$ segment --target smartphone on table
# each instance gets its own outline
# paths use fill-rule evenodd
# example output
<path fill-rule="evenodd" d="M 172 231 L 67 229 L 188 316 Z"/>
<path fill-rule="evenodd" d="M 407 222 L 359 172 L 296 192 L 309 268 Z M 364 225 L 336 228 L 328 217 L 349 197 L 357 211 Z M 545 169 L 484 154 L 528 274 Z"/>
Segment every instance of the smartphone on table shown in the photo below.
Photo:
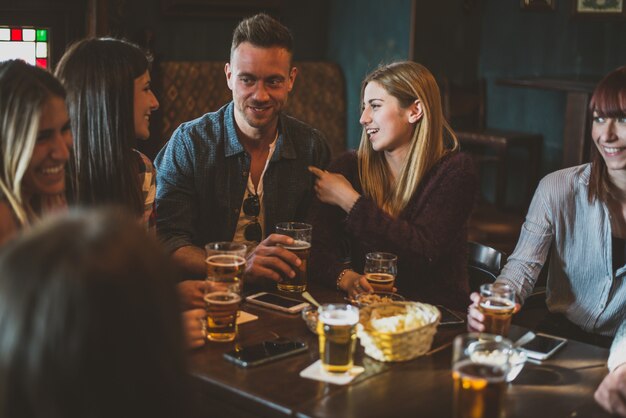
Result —
<path fill-rule="evenodd" d="M 523 350 L 529 358 L 541 361 L 548 359 L 556 352 L 566 344 L 567 340 L 563 338 L 541 333 L 537 333 L 533 339 L 526 343 L 522 344 L 519 348 Z"/>
<path fill-rule="evenodd" d="M 440 325 L 457 325 L 465 323 L 465 319 L 459 316 L 459 315 L 445 307 L 441 305 L 435 305 L 440 310 L 441 314 L 441 318 L 439 324 Z"/>
<path fill-rule="evenodd" d="M 294 314 L 299 312 L 310 304 L 300 300 L 289 298 L 276 294 L 265 292 L 261 292 L 247 297 L 245 301 L 264 307 Z"/>
<path fill-rule="evenodd" d="M 306 343 L 279 339 L 272 341 L 265 341 L 261 343 L 243 347 L 239 349 L 233 350 L 224 354 L 225 359 L 241 367 L 247 368 L 263 364 L 299 353 L 307 351 L 308 347 Z"/>

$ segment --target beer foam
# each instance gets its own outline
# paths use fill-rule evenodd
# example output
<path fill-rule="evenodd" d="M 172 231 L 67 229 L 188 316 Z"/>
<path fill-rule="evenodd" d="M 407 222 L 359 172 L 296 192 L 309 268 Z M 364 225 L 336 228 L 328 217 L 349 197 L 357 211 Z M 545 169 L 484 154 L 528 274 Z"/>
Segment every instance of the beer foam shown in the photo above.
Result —
<path fill-rule="evenodd" d="M 206 258 L 205 262 L 214 265 L 212 266 L 225 267 L 240 266 L 246 263 L 245 258 L 236 255 L 220 254 L 216 254 Z M 223 261 L 227 259 L 229 261 Z"/>
<path fill-rule="evenodd" d="M 303 250 L 307 249 L 311 247 L 311 243 L 301 240 L 295 240 L 293 244 L 289 245 L 284 245 L 286 244 L 280 245 L 284 248 L 290 250 Z"/>
<path fill-rule="evenodd" d="M 234 303 L 238 303 L 241 301 L 241 297 L 237 293 L 222 291 L 212 292 L 205 295 L 204 298 L 205 302 L 213 304 L 229 305 Z"/>
<path fill-rule="evenodd" d="M 514 302 L 508 299 L 491 297 L 481 301 L 479 305 L 485 309 L 496 310 L 506 310 L 506 311 L 514 309 L 515 305 Z"/>
<path fill-rule="evenodd" d="M 487 351 L 489 350 L 472 351 L 469 358 L 475 363 L 487 364 L 491 365 L 500 366 L 508 366 L 510 359 L 510 353 L 506 351 L 497 350 Z"/>
<path fill-rule="evenodd" d="M 392 282 L 396 279 L 395 278 L 393 274 L 385 273 L 366 273 L 366 279 L 371 282 L 376 283 L 387 283 Z"/>
<path fill-rule="evenodd" d="M 336 310 L 332 311 L 327 311 L 319 313 L 319 319 L 323 324 L 330 325 L 352 325 L 356 324 L 359 320 L 359 315 L 358 311 L 353 311 Z"/>

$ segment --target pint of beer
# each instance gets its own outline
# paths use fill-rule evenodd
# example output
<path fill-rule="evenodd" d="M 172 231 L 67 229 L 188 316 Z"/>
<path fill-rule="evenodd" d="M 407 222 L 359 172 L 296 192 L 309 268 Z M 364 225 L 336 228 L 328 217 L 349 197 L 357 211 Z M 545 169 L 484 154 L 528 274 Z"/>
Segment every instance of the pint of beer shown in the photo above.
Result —
<path fill-rule="evenodd" d="M 506 391 L 506 378 L 510 365 L 508 357 L 512 351 L 512 345 L 510 341 L 499 336 L 473 333 L 457 336 L 454 341 L 453 350 L 452 372 L 454 396 L 453 403 L 453 418 L 498 418 L 502 416 Z M 495 357 L 498 361 L 493 361 Z"/>
<path fill-rule="evenodd" d="M 512 287 L 506 284 L 496 282 L 491 284 L 483 284 L 480 289 L 481 296 L 478 307 L 485 317 L 484 322 L 485 332 L 500 335 L 507 336 L 515 306 L 515 293 Z"/>
<path fill-rule="evenodd" d="M 364 273 L 368 282 L 375 291 L 381 291 L 392 292 L 397 272 L 397 256 L 391 253 L 377 252 L 367 253 L 364 270 Z"/>
<path fill-rule="evenodd" d="M 356 340 L 356 325 L 359 320 L 359 309 L 351 305 L 343 304 L 325 304 L 318 309 L 318 326 L 320 360 L 324 370 L 331 373 L 345 373 L 353 367 L 353 357 Z"/>
<path fill-rule="evenodd" d="M 207 338 L 212 341 L 226 342 L 235 340 L 237 330 L 236 322 L 238 309 L 241 302 L 241 296 L 236 292 L 216 290 L 218 291 L 207 291 L 204 297 L 207 313 Z"/>
<path fill-rule="evenodd" d="M 284 222 L 276 225 L 276 233 L 292 237 L 295 242 L 291 245 L 282 245 L 282 247 L 289 250 L 300 258 L 301 264 L 295 272 L 295 276 L 293 278 L 286 276 L 282 277 L 278 284 L 278 289 L 282 291 L 291 292 L 303 292 L 306 288 L 308 277 L 308 262 L 310 254 L 312 231 L 312 226 L 308 224 L 295 222 Z"/>
<path fill-rule="evenodd" d="M 235 339 L 237 331 L 236 321 L 238 314 L 238 310 L 242 300 L 241 295 L 243 284 L 243 276 L 246 264 L 245 254 L 246 250 L 246 245 L 227 242 L 218 242 L 205 245 L 207 256 L 206 260 L 207 272 L 204 300 L 207 312 L 207 338 L 212 341 L 231 341 Z"/>

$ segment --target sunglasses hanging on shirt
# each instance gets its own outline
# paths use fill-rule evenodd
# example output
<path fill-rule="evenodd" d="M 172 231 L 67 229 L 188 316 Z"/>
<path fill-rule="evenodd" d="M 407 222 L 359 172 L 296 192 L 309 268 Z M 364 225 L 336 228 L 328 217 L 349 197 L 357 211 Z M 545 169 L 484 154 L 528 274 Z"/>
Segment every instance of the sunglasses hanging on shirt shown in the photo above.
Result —
<path fill-rule="evenodd" d="M 260 213 L 260 203 L 259 198 L 257 194 L 249 194 L 247 198 L 243 202 L 243 211 L 246 216 L 251 216 L 255 218 L 251 223 L 247 224 L 244 230 L 244 236 L 246 240 L 251 241 L 260 242 L 262 237 L 262 231 L 261 226 L 258 220 L 258 217 Z"/>

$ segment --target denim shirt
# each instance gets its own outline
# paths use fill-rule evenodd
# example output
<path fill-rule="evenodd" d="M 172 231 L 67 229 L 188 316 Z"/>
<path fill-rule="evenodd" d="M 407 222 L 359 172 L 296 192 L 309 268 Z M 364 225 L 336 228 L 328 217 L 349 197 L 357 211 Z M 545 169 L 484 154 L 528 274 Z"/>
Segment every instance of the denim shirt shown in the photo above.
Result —
<path fill-rule="evenodd" d="M 169 142 L 159 153 L 155 160 L 157 171 L 157 233 L 170 253 L 183 246 L 200 246 L 213 241 L 229 241 L 233 239 L 249 174 L 250 157 L 239 140 L 235 127 L 233 102 L 216 111 L 180 125 L 173 134 Z M 268 234 L 275 230 L 275 223 L 289 221 L 305 221 L 313 194 L 314 176 L 306 170 L 309 165 L 325 168 L 330 155 L 326 140 L 321 132 L 285 114 L 279 116 L 279 133 L 275 150 L 263 178 L 265 218 L 265 230 Z"/>
<path fill-rule="evenodd" d="M 586 331 L 609 336 L 614 335 L 626 315 L 626 265 L 613 270 L 610 214 L 605 204 L 599 200 L 589 203 L 587 195 L 591 168 L 590 163 L 551 173 L 541 181 L 533 198 L 516 247 L 498 278 L 514 287 L 521 302 L 529 295 L 549 254 L 549 262 L 546 303 L 550 311 L 564 314 L 569 320 Z"/>

